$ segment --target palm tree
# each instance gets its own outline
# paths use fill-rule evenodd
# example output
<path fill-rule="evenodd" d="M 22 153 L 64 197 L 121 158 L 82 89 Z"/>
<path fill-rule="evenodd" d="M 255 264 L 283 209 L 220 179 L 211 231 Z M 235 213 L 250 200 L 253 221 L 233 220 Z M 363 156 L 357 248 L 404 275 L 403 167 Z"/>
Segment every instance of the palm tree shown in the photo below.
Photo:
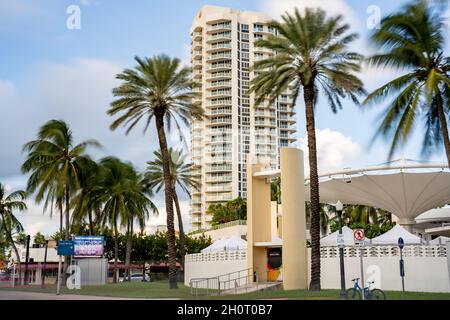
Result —
<path fill-rule="evenodd" d="M 31 141 L 24 145 L 24 150 L 27 154 L 26 159 L 22 166 L 22 170 L 25 174 L 31 172 L 27 185 L 27 192 L 32 193 L 37 191 L 35 199 L 38 204 L 44 199 L 44 212 L 48 206 L 54 207 L 55 202 L 61 213 L 61 219 L 60 223 L 62 227 L 62 217 L 63 205 L 65 208 L 65 239 L 68 240 L 70 236 L 70 202 L 72 197 L 80 189 L 80 182 L 82 179 L 83 167 L 92 161 L 86 153 L 86 148 L 90 146 L 100 147 L 99 143 L 94 140 L 88 140 L 74 146 L 72 132 L 67 123 L 61 120 L 50 120 L 41 127 L 39 131 L 37 140 Z M 64 270 L 67 269 L 69 262 L 69 256 L 64 256 Z M 65 282 L 67 272 L 63 272 L 63 282 Z"/>
<path fill-rule="evenodd" d="M 176 191 L 176 186 L 180 187 L 183 192 L 190 196 L 189 188 L 200 189 L 200 181 L 191 175 L 192 165 L 191 163 L 186 163 L 186 155 L 180 150 L 174 150 L 170 147 L 168 150 L 170 161 L 170 171 L 172 178 L 172 192 L 178 219 L 180 246 L 181 264 L 184 271 L 184 258 L 186 251 L 185 237 L 181 210 L 179 204 L 178 195 Z M 160 191 L 164 184 L 163 163 L 162 156 L 160 151 L 154 151 L 155 159 L 152 161 L 147 162 L 148 166 L 145 173 L 145 180 L 148 187 L 156 192 Z"/>
<path fill-rule="evenodd" d="M 4 185 L 0 183 L 0 208 L 1 226 L 4 232 L 4 234 L 8 242 L 12 247 L 15 254 L 18 265 L 19 275 L 19 283 L 21 278 L 20 271 L 20 256 L 13 237 L 13 229 L 17 232 L 21 232 L 24 230 L 22 225 L 19 221 L 14 214 L 14 210 L 22 211 L 26 210 L 27 206 L 24 201 L 26 197 L 26 192 L 21 190 L 13 192 L 8 195 L 6 194 L 6 190 Z"/>
<path fill-rule="evenodd" d="M 392 219 L 390 213 L 382 209 L 364 205 L 346 205 L 343 211 L 343 218 L 347 220 L 349 224 L 368 225 L 376 225 L 380 226 L 386 224 L 392 224 Z"/>
<path fill-rule="evenodd" d="M 325 236 L 327 234 L 330 223 L 336 218 L 334 217 L 330 217 L 331 213 L 335 213 L 335 207 L 334 205 L 324 204 L 320 204 L 320 232 L 321 236 Z M 311 215 L 310 204 L 309 202 L 305 202 L 305 210 L 306 220 L 309 225 L 311 224 Z"/>
<path fill-rule="evenodd" d="M 78 224 L 82 225 L 87 220 L 90 235 L 94 235 L 94 227 L 99 221 L 101 213 L 101 208 L 102 204 L 98 200 L 98 187 L 100 168 L 98 164 L 94 161 L 92 161 L 82 168 L 83 172 L 83 178 L 80 182 L 80 190 L 73 199 L 71 206 L 73 207 L 72 222 L 73 225 Z"/>
<path fill-rule="evenodd" d="M 114 261 L 114 282 L 118 282 L 118 272 L 117 265 L 118 263 L 120 227 L 126 227 L 127 231 L 126 259 L 125 264 L 126 273 L 129 277 L 129 269 L 132 246 L 133 225 L 137 221 L 142 231 L 145 226 L 145 221 L 149 216 L 149 209 L 157 213 L 156 207 L 149 198 L 149 195 L 141 178 L 131 164 L 125 163 L 116 158 L 108 157 L 100 161 L 100 170 L 98 184 L 92 194 L 95 194 L 95 202 L 103 204 L 102 219 L 103 224 L 109 223 L 114 233 L 115 240 Z"/>
<path fill-rule="evenodd" d="M 122 81 L 121 85 L 113 90 L 113 94 L 117 99 L 112 102 L 108 113 L 111 117 L 120 114 L 111 126 L 112 131 L 122 125 L 127 127 L 127 134 L 143 119 L 145 133 L 154 118 L 160 147 L 163 166 L 168 235 L 167 240 L 168 244 L 169 288 L 177 288 L 177 279 L 174 219 L 173 206 L 172 177 L 170 171 L 170 158 L 167 145 L 165 124 L 169 130 L 173 121 L 181 133 L 181 128 L 177 118 L 187 125 L 194 118 L 200 118 L 204 115 L 200 105 L 192 104 L 192 100 L 196 95 L 191 89 L 196 85 L 191 80 L 189 68 L 180 68 L 180 60 L 176 58 L 172 59 L 164 55 L 151 58 L 135 58 L 138 65 L 133 69 L 126 69 L 116 77 Z"/>
<path fill-rule="evenodd" d="M 325 11 L 318 9 L 306 9 L 302 16 L 297 8 L 293 15 L 287 13 L 282 16 L 282 22 L 273 22 L 269 24 L 279 35 L 270 35 L 265 39 L 259 40 L 256 45 L 276 52 L 276 54 L 255 63 L 253 67 L 256 75 L 251 84 L 251 91 L 255 93 L 255 105 L 261 105 L 268 99 L 269 104 L 273 104 L 280 95 L 288 89 L 292 90 L 294 104 L 302 89 L 304 100 L 309 153 L 311 205 L 311 238 L 312 242 L 311 261 L 311 290 L 320 290 L 320 214 L 319 191 L 315 126 L 315 108 L 320 90 L 326 98 L 333 112 L 337 112 L 342 106 L 341 99 L 348 97 L 358 104 L 357 95 L 364 93 L 363 84 L 353 73 L 360 71 L 361 55 L 348 51 L 348 45 L 357 38 L 357 34 L 348 34 L 349 26 L 343 23 L 343 16 L 327 17 Z"/>
<path fill-rule="evenodd" d="M 385 100 L 390 96 L 394 96 L 386 110 L 380 126 L 374 138 L 380 135 L 392 138 L 389 159 L 393 156 L 396 150 L 408 141 L 415 125 L 422 112 L 425 123 L 425 133 L 422 146 L 422 154 L 426 155 L 440 147 L 444 144 L 447 159 L 450 166 L 450 143 L 446 117 L 449 111 L 450 103 L 450 57 L 444 57 L 445 40 L 444 33 L 445 24 L 443 16 L 429 5 L 428 1 L 418 0 L 405 6 L 401 12 L 385 17 L 381 22 L 381 28 L 372 35 L 371 40 L 382 52 L 373 56 L 368 59 L 369 65 L 384 68 L 393 68 L 404 71 L 405 73 L 377 89 L 366 98 L 365 104 L 374 104 Z"/>
<path fill-rule="evenodd" d="M 129 282 L 131 280 L 130 263 L 133 244 L 134 226 L 136 222 L 139 226 L 141 235 L 144 233 L 146 219 L 147 221 L 149 217 L 149 208 L 154 215 L 158 215 L 158 210 L 155 204 L 149 199 L 153 194 L 151 189 L 148 188 L 141 176 L 135 171 L 130 175 L 128 188 L 129 190 L 126 195 L 127 199 L 127 239 L 126 248 L 125 265 L 126 273 Z"/>

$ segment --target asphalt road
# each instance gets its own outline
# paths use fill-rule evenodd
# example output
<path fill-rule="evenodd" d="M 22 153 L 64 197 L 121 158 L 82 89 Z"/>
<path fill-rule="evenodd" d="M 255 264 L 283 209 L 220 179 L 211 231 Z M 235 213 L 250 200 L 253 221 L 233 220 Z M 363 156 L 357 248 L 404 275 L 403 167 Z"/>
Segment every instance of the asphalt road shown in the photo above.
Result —
<path fill-rule="evenodd" d="M 79 295 L 60 295 L 45 293 L 41 293 L 20 291 L 0 290 L 0 300 L 140 300 L 138 299 L 133 299 L 110 297 L 93 296 Z"/>

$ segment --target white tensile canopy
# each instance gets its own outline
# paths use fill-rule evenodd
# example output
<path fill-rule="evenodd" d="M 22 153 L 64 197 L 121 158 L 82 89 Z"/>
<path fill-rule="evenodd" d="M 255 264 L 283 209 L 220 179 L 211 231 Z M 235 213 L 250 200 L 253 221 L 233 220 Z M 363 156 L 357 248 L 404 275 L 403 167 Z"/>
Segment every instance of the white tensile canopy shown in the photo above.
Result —
<path fill-rule="evenodd" d="M 321 238 L 320 243 L 321 246 L 338 246 L 337 242 L 339 231 L 337 231 L 325 237 Z M 353 230 L 346 226 L 342 226 L 342 232 L 344 240 L 344 244 L 348 246 L 354 245 L 355 244 L 354 239 Z M 370 240 L 366 239 L 365 241 L 366 245 L 370 243 Z"/>
<path fill-rule="evenodd" d="M 223 251 L 228 251 L 245 250 L 247 247 L 247 242 L 240 237 L 238 236 L 233 236 L 229 238 L 223 238 L 214 242 L 214 243 L 209 246 L 201 251 L 201 253 L 207 253 Z"/>
<path fill-rule="evenodd" d="M 409 232 L 405 229 L 399 225 L 395 225 L 392 229 L 385 233 L 371 240 L 372 245 L 398 245 L 398 240 L 400 237 L 403 238 L 405 245 L 418 244 L 422 244 L 423 242 L 421 238 Z"/>
<path fill-rule="evenodd" d="M 433 240 L 429 241 L 429 245 L 433 245 L 446 244 L 448 242 L 450 242 L 450 237 L 441 236 Z"/>
<path fill-rule="evenodd" d="M 450 206 L 444 206 L 446 207 L 437 208 L 429 210 L 423 213 L 417 217 L 415 218 L 416 224 L 422 224 L 432 222 L 445 222 L 449 221 L 450 223 Z"/>
<path fill-rule="evenodd" d="M 320 174 L 320 203 L 336 203 L 338 200 L 345 204 L 357 204 L 371 206 L 387 210 L 400 219 L 400 225 L 404 220 L 414 225 L 414 218 L 426 211 L 447 204 L 450 200 L 450 173 L 447 168 L 448 164 L 440 163 L 418 163 L 402 160 L 398 166 L 393 164 L 356 169 L 346 169 L 336 172 Z M 305 196 L 308 201 L 310 196 L 309 187 L 309 180 L 306 180 Z"/>
<path fill-rule="evenodd" d="M 223 238 L 216 241 L 209 246 L 201 250 L 201 253 L 208 253 L 216 251 L 220 251 L 220 248 L 223 248 L 224 244 L 226 239 L 224 238 Z"/>

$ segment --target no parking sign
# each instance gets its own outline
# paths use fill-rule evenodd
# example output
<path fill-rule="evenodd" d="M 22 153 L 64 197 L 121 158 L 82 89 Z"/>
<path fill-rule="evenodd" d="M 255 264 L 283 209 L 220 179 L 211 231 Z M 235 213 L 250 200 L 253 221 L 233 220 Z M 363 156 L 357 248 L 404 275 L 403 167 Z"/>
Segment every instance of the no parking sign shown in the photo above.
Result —
<path fill-rule="evenodd" d="M 355 243 L 357 243 L 358 244 L 363 242 L 365 238 L 364 229 L 356 229 L 354 232 L 354 237 Z"/>

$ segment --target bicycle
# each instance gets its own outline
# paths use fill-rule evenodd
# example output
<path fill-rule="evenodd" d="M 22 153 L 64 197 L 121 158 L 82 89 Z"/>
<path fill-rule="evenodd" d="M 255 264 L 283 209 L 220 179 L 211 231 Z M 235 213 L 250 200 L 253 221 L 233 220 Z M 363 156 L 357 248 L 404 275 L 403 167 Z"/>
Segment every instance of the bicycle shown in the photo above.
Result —
<path fill-rule="evenodd" d="M 370 284 L 374 284 L 374 281 L 369 283 L 369 286 L 368 286 L 363 289 L 361 288 L 359 284 L 359 279 L 361 278 L 356 278 L 351 281 L 355 283 L 354 284 L 353 288 L 351 288 L 347 289 L 346 295 L 346 299 L 349 300 L 361 300 L 361 291 L 362 293 L 363 291 L 365 300 L 385 300 L 385 293 L 380 289 L 370 289 Z"/>

